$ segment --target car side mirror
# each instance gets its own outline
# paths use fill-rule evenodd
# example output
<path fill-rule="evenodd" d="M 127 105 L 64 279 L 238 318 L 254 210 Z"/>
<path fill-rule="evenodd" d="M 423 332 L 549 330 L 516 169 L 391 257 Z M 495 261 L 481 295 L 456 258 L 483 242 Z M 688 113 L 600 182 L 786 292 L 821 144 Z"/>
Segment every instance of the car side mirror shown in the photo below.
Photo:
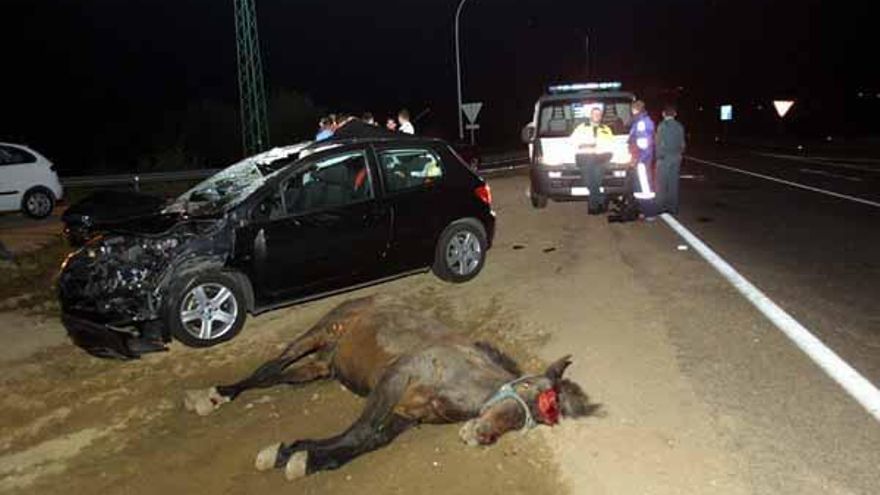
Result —
<path fill-rule="evenodd" d="M 522 129 L 521 134 L 521 138 L 524 144 L 531 144 L 535 137 L 535 128 L 533 124 L 528 124 Z"/>

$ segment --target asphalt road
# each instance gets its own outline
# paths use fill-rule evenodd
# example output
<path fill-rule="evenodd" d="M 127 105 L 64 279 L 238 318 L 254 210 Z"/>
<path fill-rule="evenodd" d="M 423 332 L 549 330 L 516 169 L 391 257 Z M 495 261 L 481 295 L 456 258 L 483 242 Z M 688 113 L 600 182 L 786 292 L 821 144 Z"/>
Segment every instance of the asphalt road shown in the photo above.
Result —
<path fill-rule="evenodd" d="M 0 339 L 18 351 L 0 354 L 0 385 L 6 390 L 0 414 L 0 488 L 15 493 L 275 493 L 285 489 L 306 493 L 440 493 L 741 494 L 874 494 L 880 484 L 880 425 L 691 249 L 663 221 L 608 224 L 603 216 L 587 216 L 584 203 L 552 203 L 544 210 L 532 210 L 526 196 L 527 176 L 516 173 L 491 178 L 499 231 L 484 272 L 471 283 L 450 286 L 426 274 L 252 318 L 240 338 L 217 348 L 194 350 L 175 345 L 171 352 L 128 363 L 97 362 L 66 342 L 57 320 L 0 313 Z M 357 415 L 360 403 L 331 383 L 269 390 L 241 398 L 209 418 L 193 418 L 179 407 L 182 390 L 228 381 L 253 368 L 342 300 L 377 292 L 396 296 L 462 330 L 512 352 L 531 372 L 567 353 L 575 360 L 567 374 L 604 406 L 601 416 L 504 437 L 496 447 L 474 450 L 458 442 L 455 427 L 423 427 L 339 470 L 289 484 L 278 473 L 256 474 L 251 466 L 254 453 L 270 441 L 335 434 Z M 877 245 L 878 209 L 706 165 L 687 163 L 682 198 L 681 222 L 867 376 L 876 381 L 878 265 L 870 247 Z M 702 153 L 701 157 L 763 173 L 784 173 L 788 165 L 748 155 Z"/>
<path fill-rule="evenodd" d="M 813 191 L 691 160 L 686 162 L 681 174 L 694 177 L 683 180 L 681 221 L 708 243 L 743 274 L 876 385 L 880 385 L 880 226 L 880 167 L 871 162 L 847 161 L 853 158 L 828 162 L 764 156 L 747 151 L 715 150 L 694 150 L 694 158 L 819 189 L 826 192 Z M 826 193 L 836 193 L 850 198 L 832 196 Z M 872 205 L 858 200 L 877 203 Z"/>

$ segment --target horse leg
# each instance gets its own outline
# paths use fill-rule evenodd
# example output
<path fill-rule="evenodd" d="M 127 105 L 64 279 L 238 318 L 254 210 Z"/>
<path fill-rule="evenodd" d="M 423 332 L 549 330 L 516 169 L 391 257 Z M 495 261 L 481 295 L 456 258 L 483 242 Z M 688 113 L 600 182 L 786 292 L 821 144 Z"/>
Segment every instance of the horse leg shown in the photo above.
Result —
<path fill-rule="evenodd" d="M 342 434 L 322 440 L 302 440 L 287 444 L 275 444 L 264 449 L 257 455 L 256 466 L 259 471 L 284 467 L 287 480 L 293 480 L 318 471 L 336 469 L 363 454 L 385 446 L 417 421 L 398 415 L 394 411 L 407 386 L 407 378 L 398 374 L 388 379 L 383 379 L 370 395 L 364 410 L 359 418 Z"/>
<path fill-rule="evenodd" d="M 194 411 L 201 416 L 209 414 L 224 404 L 233 400 L 243 391 L 254 388 L 267 388 L 282 383 L 301 383 L 329 376 L 329 360 L 319 359 L 288 369 L 304 357 L 326 347 L 331 343 L 326 332 L 315 332 L 314 328 L 295 340 L 277 357 L 262 364 L 247 377 L 233 384 L 216 386 L 206 389 L 190 390 L 185 393 L 184 401 L 185 409 Z"/>

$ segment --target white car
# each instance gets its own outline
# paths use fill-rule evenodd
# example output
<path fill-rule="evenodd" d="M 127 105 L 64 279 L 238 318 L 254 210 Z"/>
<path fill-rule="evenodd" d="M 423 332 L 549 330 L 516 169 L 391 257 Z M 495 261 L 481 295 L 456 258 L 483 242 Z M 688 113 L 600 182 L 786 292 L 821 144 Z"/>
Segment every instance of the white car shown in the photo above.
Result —
<path fill-rule="evenodd" d="M 63 197 L 63 190 L 52 163 L 40 154 L 29 148 L 20 145 L 0 142 L 0 212 L 11 211 L 20 211 L 33 218 L 45 218 L 51 214 L 56 202 Z"/>

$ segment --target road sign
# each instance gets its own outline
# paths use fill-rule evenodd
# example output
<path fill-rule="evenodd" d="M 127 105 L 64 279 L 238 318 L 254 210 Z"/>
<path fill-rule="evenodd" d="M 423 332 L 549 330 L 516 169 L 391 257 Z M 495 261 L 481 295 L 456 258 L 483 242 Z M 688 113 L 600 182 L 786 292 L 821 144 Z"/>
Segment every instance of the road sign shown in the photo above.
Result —
<path fill-rule="evenodd" d="M 720 121 L 733 121 L 733 105 L 722 105 L 720 108 Z"/>
<path fill-rule="evenodd" d="M 475 123 L 481 110 L 483 103 L 481 102 L 475 102 L 473 103 L 466 103 L 462 104 L 461 109 L 464 113 L 468 119 L 471 124 Z"/>
<path fill-rule="evenodd" d="M 792 100 L 774 100 L 773 104 L 780 118 L 784 118 L 794 104 L 795 102 Z"/>
<path fill-rule="evenodd" d="M 478 124 L 468 124 L 465 126 L 467 130 L 478 130 L 480 129 L 480 125 Z"/>

